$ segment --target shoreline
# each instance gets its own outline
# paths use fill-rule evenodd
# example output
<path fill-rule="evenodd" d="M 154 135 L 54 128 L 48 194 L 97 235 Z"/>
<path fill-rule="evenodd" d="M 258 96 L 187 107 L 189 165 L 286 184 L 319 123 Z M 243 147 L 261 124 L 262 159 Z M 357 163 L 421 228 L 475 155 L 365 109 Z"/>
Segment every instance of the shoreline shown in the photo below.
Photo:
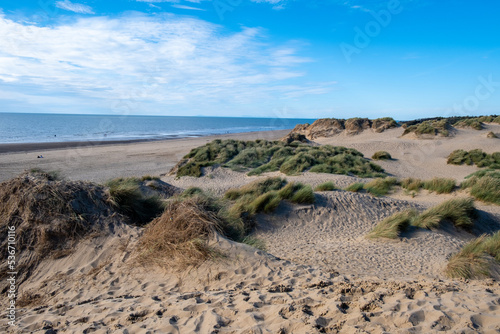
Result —
<path fill-rule="evenodd" d="M 85 147 L 106 146 L 127 145 L 141 143 L 149 143 L 172 142 L 179 141 L 207 139 L 228 138 L 234 138 L 235 136 L 242 137 L 254 136 L 275 137 L 278 132 L 283 132 L 283 136 L 290 132 L 293 129 L 286 129 L 284 130 L 254 131 L 239 133 L 228 133 L 217 135 L 178 137 L 155 139 L 142 139 L 120 140 L 94 141 L 85 141 L 53 142 L 31 143 L 0 143 L 0 155 L 5 154 L 23 153 L 43 151 L 61 150 L 74 148 Z"/>

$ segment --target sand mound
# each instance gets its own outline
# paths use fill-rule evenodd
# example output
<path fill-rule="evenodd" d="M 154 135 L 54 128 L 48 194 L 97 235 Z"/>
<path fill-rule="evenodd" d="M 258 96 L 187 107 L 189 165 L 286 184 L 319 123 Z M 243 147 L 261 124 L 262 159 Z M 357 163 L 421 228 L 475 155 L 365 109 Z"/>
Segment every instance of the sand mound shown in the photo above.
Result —
<path fill-rule="evenodd" d="M 276 215 L 260 217 L 258 230 L 255 235 L 266 242 L 269 252 L 284 259 L 303 264 L 323 267 L 344 275 L 375 276 L 380 278 L 425 276 L 430 277 L 444 277 L 443 271 L 450 255 L 458 251 L 463 244 L 474 236 L 461 231 L 442 231 L 436 232 L 420 229 L 404 235 L 401 241 L 373 241 L 365 237 L 378 222 L 396 212 L 400 212 L 409 208 L 424 209 L 413 203 L 384 197 L 378 198 L 363 194 L 340 191 L 317 193 L 315 205 L 298 207 L 282 206 Z"/>
<path fill-rule="evenodd" d="M 63 257 L 70 253 L 72 248 L 77 241 L 93 233 L 101 234 L 112 228 L 114 224 L 127 221 L 125 217 L 115 213 L 108 194 L 103 187 L 88 182 L 57 181 L 51 175 L 44 173 L 25 173 L 13 179 L 0 184 L 0 234 L 2 238 L 0 242 L 2 249 L 7 250 L 8 241 L 7 237 L 9 228 L 15 227 L 16 269 L 19 273 L 18 282 L 22 282 L 30 276 L 39 262 L 48 257 Z M 6 281 L 2 279 L 0 286 L 2 293 L 6 290 Z M 7 273 L 3 272 L 1 278 Z"/>

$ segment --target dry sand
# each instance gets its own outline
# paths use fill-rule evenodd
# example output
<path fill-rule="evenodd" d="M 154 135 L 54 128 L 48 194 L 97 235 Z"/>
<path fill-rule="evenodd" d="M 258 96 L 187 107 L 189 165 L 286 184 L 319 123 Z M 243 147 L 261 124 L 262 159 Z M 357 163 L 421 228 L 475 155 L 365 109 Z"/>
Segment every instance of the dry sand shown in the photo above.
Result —
<path fill-rule="evenodd" d="M 446 279 L 443 270 L 449 257 L 474 236 L 452 229 L 440 232 L 415 231 L 396 241 L 373 241 L 363 237 L 377 222 L 393 213 L 409 208 L 421 210 L 453 197 L 468 195 L 464 191 L 442 196 L 423 191 L 414 198 L 401 192 L 380 198 L 339 190 L 316 193 L 316 204 L 298 206 L 282 203 L 274 214 L 259 216 L 255 235 L 267 243 L 268 253 L 218 237 L 212 241 L 226 255 L 196 268 L 164 271 L 136 261 L 134 249 L 142 230 L 128 226 L 117 226 L 112 236 L 84 240 L 70 257 L 42 262 L 34 277 L 20 287 L 26 305 L 18 310 L 19 321 L 16 328 L 4 327 L 11 332 L 59 333 L 409 333 L 431 333 L 442 331 L 457 333 L 500 333 L 500 283 L 493 280 L 471 281 L 454 281 Z M 38 152 L 0 154 L 0 179 L 5 180 L 25 169 L 36 167 L 48 170 L 59 169 L 67 178 L 100 181 L 119 176 L 163 175 L 162 180 L 181 188 L 197 186 L 220 196 L 227 190 L 276 173 L 253 177 L 221 168 L 208 169 L 202 178 L 184 177 L 180 179 L 164 175 L 189 150 L 212 138 L 191 139 L 86 148 L 84 157 L 73 165 L 63 163 L 73 150 L 44 151 L 44 161 L 35 160 Z M 475 171 L 476 167 L 446 165 L 446 156 L 454 150 L 480 148 L 489 153 L 500 150 L 500 139 L 486 139 L 487 131 L 500 132 L 500 125 L 488 125 L 486 131 L 458 130 L 454 138 L 433 140 L 400 138 L 403 129 L 393 129 L 380 134 L 366 132 L 359 135 L 317 139 L 318 143 L 354 147 L 369 157 L 376 151 L 387 150 L 396 160 L 379 163 L 390 173 L 399 178 L 412 176 L 427 179 L 434 177 L 452 177 L 458 180 Z M 286 179 L 314 185 L 330 180 L 342 187 L 361 180 L 350 176 L 306 173 Z M 481 220 L 495 229 L 500 223 L 500 206 L 475 203 L 481 211 Z M 262 136 L 267 139 L 281 137 L 283 133 L 225 136 L 249 139 Z M 0 306 L 5 309 L 5 297 Z"/>

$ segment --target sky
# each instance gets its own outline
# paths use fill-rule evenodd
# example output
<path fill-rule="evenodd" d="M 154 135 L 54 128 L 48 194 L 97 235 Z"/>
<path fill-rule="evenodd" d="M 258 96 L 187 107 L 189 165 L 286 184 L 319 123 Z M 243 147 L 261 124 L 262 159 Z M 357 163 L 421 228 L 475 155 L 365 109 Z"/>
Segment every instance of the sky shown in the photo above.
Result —
<path fill-rule="evenodd" d="M 76 114 L 217 116 L 306 118 L 391 117 L 400 120 L 437 116 L 500 114 L 500 3 L 495 0 L 434 0 L 152 0 L 73 0 L 5 0 L 0 3 L 0 112 L 72 113 Z"/>

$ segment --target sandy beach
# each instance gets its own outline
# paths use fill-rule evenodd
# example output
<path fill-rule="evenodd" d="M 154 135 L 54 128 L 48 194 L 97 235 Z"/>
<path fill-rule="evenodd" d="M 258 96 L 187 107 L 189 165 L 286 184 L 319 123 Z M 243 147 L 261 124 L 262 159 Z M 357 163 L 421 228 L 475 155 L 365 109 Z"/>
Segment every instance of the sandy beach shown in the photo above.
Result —
<path fill-rule="evenodd" d="M 315 192 L 315 203 L 298 205 L 282 202 L 274 213 L 256 215 L 257 225 L 252 235 L 265 243 L 266 251 L 228 240 L 219 235 L 212 236 L 210 243 L 218 248 L 223 256 L 204 262 L 200 267 L 162 269 L 137 258 L 137 244 L 145 229 L 117 221 L 102 234 L 83 238 L 68 256 L 43 260 L 28 280 L 19 287 L 22 304 L 18 306 L 16 327 L 2 325 L 5 331 L 15 333 L 372 333 L 500 333 L 500 282 L 494 278 L 478 280 L 449 279 L 444 272 L 448 259 L 476 236 L 458 229 L 429 230 L 419 229 L 408 233 L 396 240 L 370 240 L 365 236 L 380 221 L 394 213 L 409 209 L 424 210 L 450 199 L 470 197 L 464 189 L 441 195 L 422 190 L 414 197 L 400 189 L 379 197 L 340 190 L 355 182 L 366 183 L 371 180 L 353 176 L 306 172 L 293 177 L 274 172 L 254 176 L 220 167 L 207 167 L 201 178 L 169 176 L 170 169 L 192 149 L 218 138 L 277 140 L 290 131 L 277 131 L 147 142 L 125 143 L 71 147 L 33 146 L 0 148 L 0 181 L 6 181 L 29 169 L 56 170 L 67 180 L 101 183 L 112 178 L 150 175 L 182 190 L 196 186 L 215 196 L 222 196 L 227 190 L 273 176 L 285 177 L 290 182 L 301 182 L 314 187 L 331 180 L 340 189 L 327 192 Z M 396 128 L 377 133 L 368 130 L 354 136 L 340 135 L 314 140 L 317 145 L 327 144 L 355 148 L 368 157 L 380 150 L 389 152 L 394 160 L 377 161 L 390 175 L 400 179 L 411 177 L 426 179 L 437 177 L 454 178 L 459 184 L 468 175 L 478 170 L 476 166 L 446 164 L 447 156 L 456 149 L 481 149 L 488 154 L 499 150 L 499 139 L 486 139 L 486 132 L 500 133 L 500 124 L 487 124 L 484 130 L 458 129 L 453 137 L 425 140 L 402 136 L 403 128 Z M 493 230 L 500 225 L 500 206 L 476 201 L 480 221 Z M 3 310 L 7 306 L 4 298 L 1 305 Z"/>

